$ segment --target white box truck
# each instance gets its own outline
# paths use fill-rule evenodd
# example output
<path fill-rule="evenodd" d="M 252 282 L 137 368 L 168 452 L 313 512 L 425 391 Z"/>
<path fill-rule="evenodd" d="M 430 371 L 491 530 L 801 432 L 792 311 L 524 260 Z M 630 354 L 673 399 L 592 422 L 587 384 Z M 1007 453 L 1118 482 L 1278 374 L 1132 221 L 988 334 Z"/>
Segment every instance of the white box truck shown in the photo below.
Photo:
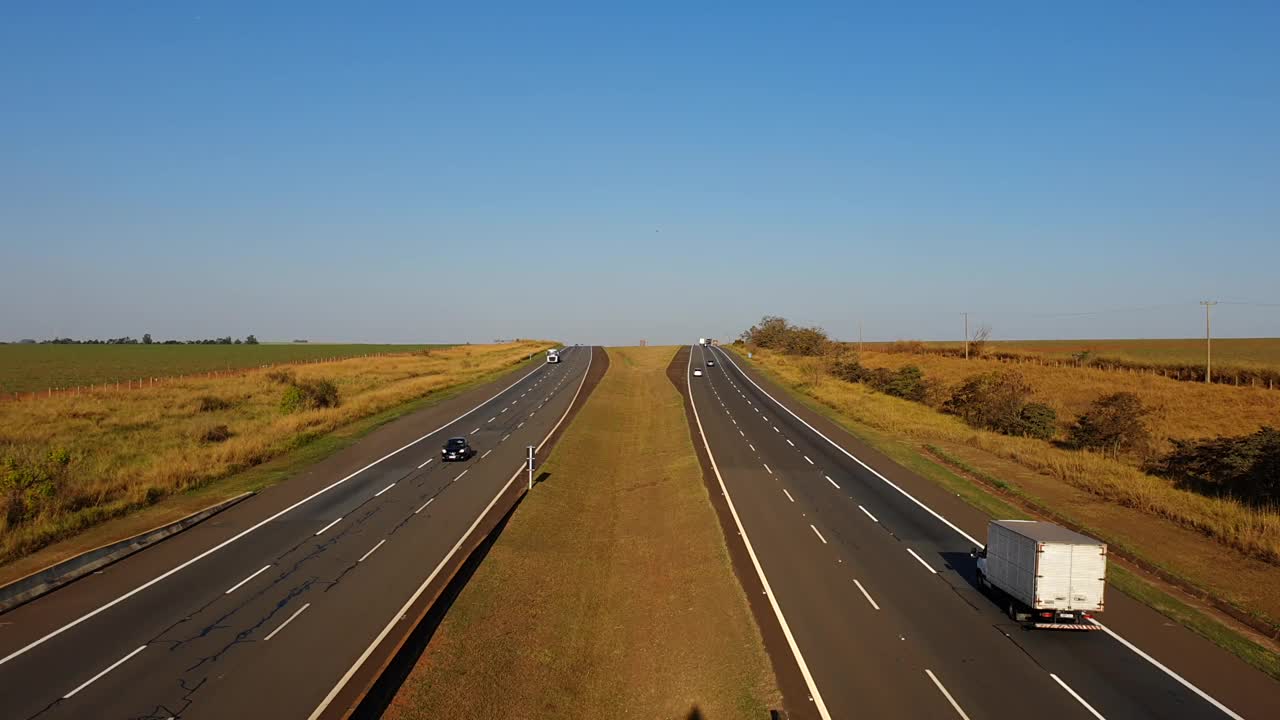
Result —
<path fill-rule="evenodd" d="M 972 553 L 977 560 L 977 580 L 979 587 L 999 602 L 1012 620 L 1038 628 L 1049 629 L 1095 630 L 1101 628 L 1089 621 L 1092 615 L 1103 611 L 1107 548 L 1105 543 L 1048 522 L 1020 520 L 994 520 L 989 524 L 987 545 L 983 550 L 974 549 Z"/>
<path fill-rule="evenodd" d="M 709 339 L 704 337 L 700 337 L 699 340 L 699 345 L 705 346 L 709 344 Z"/>
<path fill-rule="evenodd" d="M 547 349 L 547 362 L 552 364 L 560 362 L 559 354 L 557 349 Z"/>

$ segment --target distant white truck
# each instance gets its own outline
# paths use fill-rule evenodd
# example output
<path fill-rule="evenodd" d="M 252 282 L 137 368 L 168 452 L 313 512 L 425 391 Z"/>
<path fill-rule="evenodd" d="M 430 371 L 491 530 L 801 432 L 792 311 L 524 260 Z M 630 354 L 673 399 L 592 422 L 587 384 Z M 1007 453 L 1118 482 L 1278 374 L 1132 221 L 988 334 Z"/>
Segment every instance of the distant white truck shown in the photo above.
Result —
<path fill-rule="evenodd" d="M 977 560 L 977 580 L 979 587 L 1001 604 L 1010 618 L 1017 622 L 1044 629 L 1097 630 L 1101 627 L 1088 621 L 1092 616 L 1103 611 L 1104 602 L 1107 544 L 1049 522 L 1017 520 L 994 520 L 989 523 L 987 546 L 981 550 L 974 548 L 972 554 Z"/>
<path fill-rule="evenodd" d="M 703 346 L 707 346 L 711 343 L 711 339 L 707 338 L 699 337 L 699 344 Z"/>
<path fill-rule="evenodd" d="M 547 349 L 547 363 L 555 364 L 560 362 L 559 353 L 557 349 Z"/>

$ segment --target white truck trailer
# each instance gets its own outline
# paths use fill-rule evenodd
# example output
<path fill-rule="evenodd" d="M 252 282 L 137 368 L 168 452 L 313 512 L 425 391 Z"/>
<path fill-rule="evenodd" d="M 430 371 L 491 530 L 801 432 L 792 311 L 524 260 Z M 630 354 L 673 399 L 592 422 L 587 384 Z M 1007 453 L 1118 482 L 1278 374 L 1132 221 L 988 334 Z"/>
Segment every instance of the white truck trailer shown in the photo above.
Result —
<path fill-rule="evenodd" d="M 557 349 L 547 349 L 547 363 L 555 364 L 560 362 L 559 353 Z"/>
<path fill-rule="evenodd" d="M 1002 605 L 1011 619 L 1037 628 L 1050 629 L 1096 630 L 1101 628 L 1088 620 L 1095 614 L 1103 611 L 1107 547 L 1105 543 L 1048 522 L 1019 520 L 994 520 L 989 524 L 987 545 L 983 550 L 974 549 L 973 554 L 977 561 L 977 581 L 979 586 Z"/>

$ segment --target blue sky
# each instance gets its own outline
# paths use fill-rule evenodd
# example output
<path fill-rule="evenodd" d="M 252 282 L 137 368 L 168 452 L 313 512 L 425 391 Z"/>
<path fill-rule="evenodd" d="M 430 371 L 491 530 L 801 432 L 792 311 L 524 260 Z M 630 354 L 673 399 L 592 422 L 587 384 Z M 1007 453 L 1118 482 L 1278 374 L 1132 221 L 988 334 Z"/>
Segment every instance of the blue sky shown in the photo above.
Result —
<path fill-rule="evenodd" d="M 993 326 L 995 337 L 1170 337 L 1203 332 L 1203 297 L 1254 304 L 1218 306 L 1214 328 L 1223 335 L 1280 337 L 1280 234 L 1280 6 L 1269 3 L 1072 3 L 951 3 L 714 4 L 648 2 L 628 10 L 593 4 L 333 3 L 50 3 L 6 9 L 0 39 L 0 338 L 142 334 L 169 337 L 225 335 L 363 341 L 475 341 L 519 335 L 602 343 L 683 342 L 700 335 L 728 336 L 771 312 L 854 338 L 860 318 L 870 339 L 960 337 L 960 311 Z"/>

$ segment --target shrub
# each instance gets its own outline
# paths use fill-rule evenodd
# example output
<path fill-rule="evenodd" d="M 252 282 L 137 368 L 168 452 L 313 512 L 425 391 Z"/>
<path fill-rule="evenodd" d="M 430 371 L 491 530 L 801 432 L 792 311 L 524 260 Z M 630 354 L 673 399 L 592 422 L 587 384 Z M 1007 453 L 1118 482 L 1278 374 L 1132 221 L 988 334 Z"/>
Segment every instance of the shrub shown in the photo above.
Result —
<path fill-rule="evenodd" d="M 1142 419 L 1149 413 L 1136 394 L 1129 392 L 1118 392 L 1103 396 L 1094 401 L 1088 411 L 1079 417 L 1070 429 L 1069 442 L 1076 448 L 1099 450 L 1114 454 L 1126 450 L 1134 450 L 1143 447 L 1149 438 L 1149 433 Z"/>
<path fill-rule="evenodd" d="M 337 387 L 332 381 L 325 379 L 299 381 L 287 388 L 282 397 L 280 405 L 282 411 L 288 413 L 304 410 L 310 410 L 337 407 L 339 403 L 339 395 Z"/>
<path fill-rule="evenodd" d="M 801 327 L 793 325 L 784 318 L 776 316 L 765 316 L 760 322 L 743 333 L 740 339 L 755 346 L 779 351 L 787 355 L 816 356 L 827 354 L 833 348 L 826 331 L 818 327 Z"/>
<path fill-rule="evenodd" d="M 1197 491 L 1231 495 L 1257 506 L 1280 506 L 1280 430 L 1265 426 L 1256 432 L 1248 435 L 1196 440 L 1172 440 L 1174 448 L 1151 469 L 1157 473 L 1174 479 Z"/>
<path fill-rule="evenodd" d="M 924 402 L 929 387 L 922 372 L 918 367 L 909 365 L 901 368 L 895 372 L 877 373 L 873 376 L 876 389 L 889 395 L 917 402 Z"/>
<path fill-rule="evenodd" d="M 1033 389 L 1018 372 L 1007 370 L 1000 370 L 971 376 L 954 389 L 950 397 L 943 405 L 943 411 L 960 417 L 969 425 L 1012 435 L 1023 435 L 1024 425 L 1022 412 Z"/>
<path fill-rule="evenodd" d="M 218 425 L 205 430 L 200 436 L 200 441 L 206 443 L 219 443 L 228 440 L 233 434 L 226 425 Z"/>
<path fill-rule="evenodd" d="M 266 377 L 268 381 L 280 384 L 292 385 L 297 382 L 296 374 L 292 369 L 286 368 L 285 369 L 273 370 L 266 373 Z"/>
<path fill-rule="evenodd" d="M 869 371 L 863 366 L 857 358 L 842 358 L 833 361 L 829 369 L 829 373 L 834 377 L 845 382 L 855 383 L 862 382 L 868 377 Z"/>
<path fill-rule="evenodd" d="M 1043 403 L 1033 402 L 1025 405 L 1019 413 L 1021 428 L 1019 434 L 1038 439 L 1046 440 L 1051 439 L 1057 432 L 1057 414 L 1053 408 Z"/>
<path fill-rule="evenodd" d="M 198 412 L 213 412 L 223 410 L 230 408 L 233 405 L 228 401 L 218 397 L 205 395 L 197 399 L 197 408 Z"/>

